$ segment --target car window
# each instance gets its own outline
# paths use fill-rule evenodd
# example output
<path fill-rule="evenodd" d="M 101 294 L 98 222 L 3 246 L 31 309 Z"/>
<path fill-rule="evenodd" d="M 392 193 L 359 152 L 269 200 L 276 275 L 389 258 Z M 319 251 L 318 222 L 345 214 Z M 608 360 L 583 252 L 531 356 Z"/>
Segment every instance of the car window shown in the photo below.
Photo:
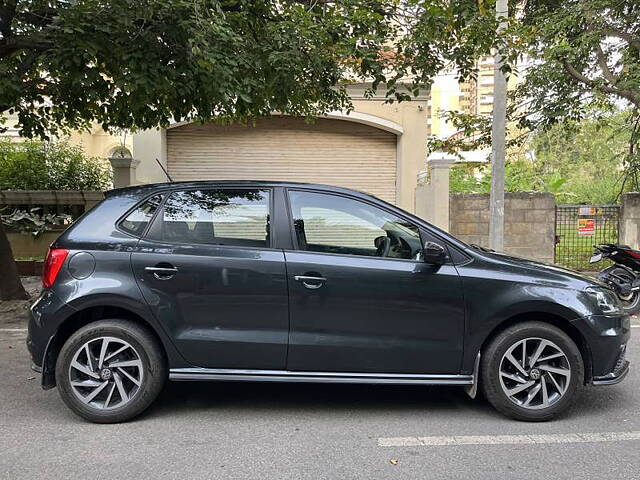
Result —
<path fill-rule="evenodd" d="M 120 223 L 120 227 L 127 232 L 140 237 L 163 199 L 161 195 L 154 195 L 135 209 Z"/>
<path fill-rule="evenodd" d="M 162 225 L 159 234 L 162 240 L 180 243 L 187 243 L 265 247 L 269 245 L 269 191 L 257 189 L 215 189 L 210 190 L 195 190 L 174 192 L 167 199 L 163 208 Z"/>
<path fill-rule="evenodd" d="M 297 191 L 291 191 L 289 195 L 293 217 L 295 233 L 299 249 L 308 251 L 407 259 L 419 259 L 422 249 L 419 231 L 416 226 L 390 213 L 364 202 L 349 198 L 335 195 Z"/>

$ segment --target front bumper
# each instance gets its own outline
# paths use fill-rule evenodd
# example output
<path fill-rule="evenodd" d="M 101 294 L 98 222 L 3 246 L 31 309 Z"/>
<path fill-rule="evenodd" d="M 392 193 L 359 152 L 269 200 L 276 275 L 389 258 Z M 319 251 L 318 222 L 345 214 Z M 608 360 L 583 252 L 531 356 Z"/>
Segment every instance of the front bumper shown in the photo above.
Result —
<path fill-rule="evenodd" d="M 622 368 L 616 372 L 612 372 L 607 375 L 593 378 L 592 383 L 594 385 L 613 385 L 621 382 L 627 375 L 629 371 L 630 365 L 630 361 L 625 361 Z"/>
<path fill-rule="evenodd" d="M 626 358 L 627 343 L 625 343 L 620 346 L 618 357 L 612 371 L 605 375 L 594 377 L 592 381 L 593 385 L 612 385 L 621 382 L 627 375 L 629 371 L 630 363 Z"/>
<path fill-rule="evenodd" d="M 630 365 L 626 358 L 626 348 L 631 336 L 630 317 L 626 315 L 594 315 L 575 320 L 572 324 L 579 329 L 584 337 L 591 359 L 591 371 L 587 378 L 593 385 L 611 385 L 621 382 L 628 373 Z"/>

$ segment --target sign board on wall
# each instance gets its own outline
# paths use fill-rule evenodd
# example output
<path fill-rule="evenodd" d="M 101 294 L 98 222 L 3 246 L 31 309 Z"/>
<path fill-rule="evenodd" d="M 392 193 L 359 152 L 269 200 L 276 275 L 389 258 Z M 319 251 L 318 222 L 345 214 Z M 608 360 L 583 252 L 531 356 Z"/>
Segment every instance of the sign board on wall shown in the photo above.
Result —
<path fill-rule="evenodd" d="M 591 236 L 595 234 L 596 226 L 595 219 L 578 219 L 578 236 Z"/>
<path fill-rule="evenodd" d="M 588 206 L 580 206 L 578 210 L 578 215 L 583 216 L 591 216 L 595 215 L 599 213 L 597 208 L 596 207 Z"/>

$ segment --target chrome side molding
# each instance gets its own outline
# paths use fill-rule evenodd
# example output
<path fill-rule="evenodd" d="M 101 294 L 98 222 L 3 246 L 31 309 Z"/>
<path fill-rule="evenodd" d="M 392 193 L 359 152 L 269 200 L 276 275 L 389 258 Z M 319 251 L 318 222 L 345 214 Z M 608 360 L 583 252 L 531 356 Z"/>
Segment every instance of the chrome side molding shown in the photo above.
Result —
<path fill-rule="evenodd" d="M 232 369 L 186 368 L 170 369 L 169 379 L 176 381 L 251 381 L 329 383 L 355 383 L 378 384 L 405 384 L 473 386 L 473 376 L 467 375 L 419 374 L 364 373 L 344 372 L 303 372 L 283 370 L 254 370 Z"/>

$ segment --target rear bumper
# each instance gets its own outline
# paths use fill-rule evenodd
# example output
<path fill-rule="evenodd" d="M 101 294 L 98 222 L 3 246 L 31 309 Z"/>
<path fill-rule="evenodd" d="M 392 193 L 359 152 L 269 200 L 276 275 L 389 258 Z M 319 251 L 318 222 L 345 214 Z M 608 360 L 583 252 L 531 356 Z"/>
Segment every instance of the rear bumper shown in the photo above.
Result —
<path fill-rule="evenodd" d="M 31 307 L 26 344 L 31 356 L 32 364 L 31 369 L 42 374 L 42 386 L 46 389 L 55 386 L 52 369 L 48 367 L 47 359 L 51 360 L 52 348 L 57 330 L 62 321 L 74 312 L 72 308 L 60 300 L 50 291 L 44 290 L 41 295 Z"/>

